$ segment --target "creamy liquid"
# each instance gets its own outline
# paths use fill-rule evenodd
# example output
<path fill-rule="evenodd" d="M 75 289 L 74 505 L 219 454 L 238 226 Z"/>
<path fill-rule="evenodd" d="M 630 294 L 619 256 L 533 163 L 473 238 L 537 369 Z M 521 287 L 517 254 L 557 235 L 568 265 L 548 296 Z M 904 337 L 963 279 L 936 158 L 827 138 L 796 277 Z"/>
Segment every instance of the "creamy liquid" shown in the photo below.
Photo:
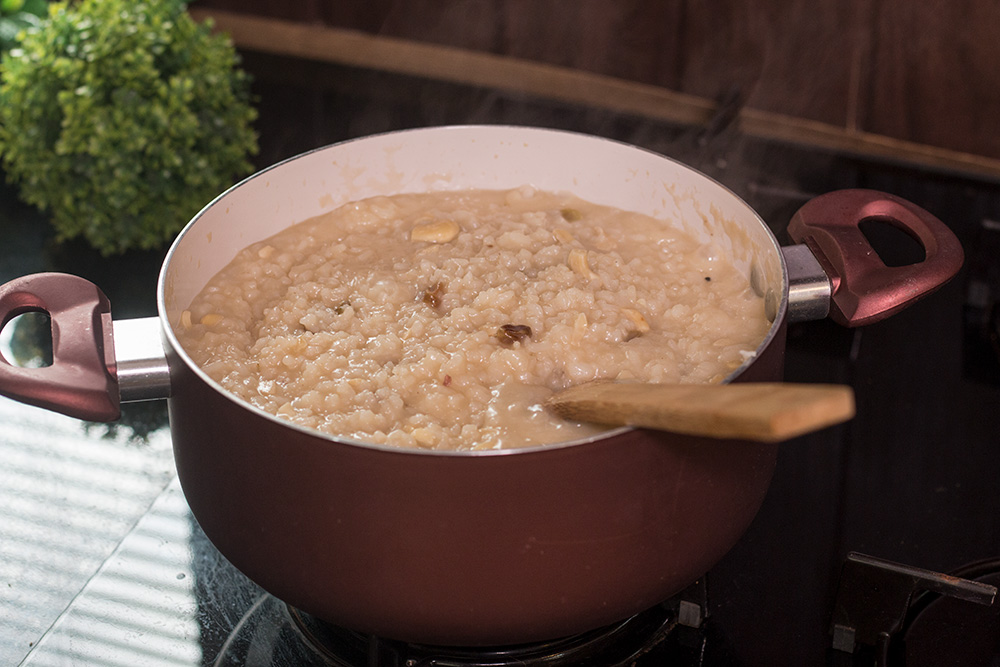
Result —
<path fill-rule="evenodd" d="M 673 383 L 718 383 L 752 356 L 769 329 L 762 299 L 750 288 L 749 277 L 668 222 L 526 187 L 510 191 L 462 191 L 379 197 L 349 204 L 246 248 L 203 290 L 175 325 L 182 345 L 216 382 L 251 404 L 297 424 L 364 442 L 433 449 L 484 449 L 527 446 L 569 440 L 598 432 L 598 427 L 563 421 L 544 410 L 540 403 L 555 390 L 598 378 Z"/>

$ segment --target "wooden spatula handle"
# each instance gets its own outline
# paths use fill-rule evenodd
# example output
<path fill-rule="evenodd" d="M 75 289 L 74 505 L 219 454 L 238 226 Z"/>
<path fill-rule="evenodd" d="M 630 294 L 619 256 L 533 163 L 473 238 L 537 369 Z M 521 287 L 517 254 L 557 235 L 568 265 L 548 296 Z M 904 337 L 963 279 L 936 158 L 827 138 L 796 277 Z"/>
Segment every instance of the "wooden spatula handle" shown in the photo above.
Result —
<path fill-rule="evenodd" d="M 630 425 L 701 436 L 773 442 L 791 438 L 849 420 L 855 413 L 854 395 L 851 387 L 838 385 L 779 383 L 738 383 L 719 385 L 678 385 L 606 382 L 595 382 L 568 388 L 553 395 L 546 404 L 555 413 L 567 419 L 612 425 Z"/>

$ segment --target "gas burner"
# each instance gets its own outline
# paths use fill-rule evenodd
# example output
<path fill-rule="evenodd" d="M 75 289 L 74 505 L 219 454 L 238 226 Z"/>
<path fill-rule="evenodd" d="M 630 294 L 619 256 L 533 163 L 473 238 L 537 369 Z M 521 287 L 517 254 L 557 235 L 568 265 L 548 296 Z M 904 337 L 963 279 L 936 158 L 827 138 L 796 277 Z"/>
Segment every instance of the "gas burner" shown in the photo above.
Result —
<path fill-rule="evenodd" d="M 1000 583 L 1000 559 L 974 563 L 950 574 L 943 574 L 852 552 L 846 559 L 842 571 L 831 624 L 832 646 L 837 651 L 832 658 L 832 663 L 881 667 L 994 667 L 1000 663 L 1000 603 L 996 601 L 997 587 Z"/>
<path fill-rule="evenodd" d="M 262 596 L 245 615 L 227 641 L 214 665 L 218 667 L 233 667 L 251 664 L 308 667 L 365 667 L 369 665 L 384 667 L 503 667 L 507 665 L 557 667 L 609 667 L 650 664 L 701 666 L 705 647 L 705 635 L 701 627 L 707 607 L 704 599 L 705 587 L 700 581 L 679 596 L 616 624 L 570 637 L 549 641 L 503 647 L 450 647 L 415 644 L 373 636 L 329 624 L 267 595 Z"/>
<path fill-rule="evenodd" d="M 608 666 L 630 664 L 645 655 L 668 636 L 676 625 L 676 616 L 663 605 L 609 627 L 558 640 L 503 647 L 449 647 L 420 645 L 373 637 L 330 625 L 295 609 L 289 609 L 293 621 L 307 640 L 334 665 L 345 667 L 373 664 L 397 667 L 472 667 L 533 666 L 560 667 L 574 665 Z"/>
<path fill-rule="evenodd" d="M 995 601 L 989 606 L 968 604 L 954 598 L 936 593 L 924 592 L 914 599 L 911 605 L 900 649 L 906 667 L 994 667 L 1000 663 L 1000 604 Z M 1000 586 L 1000 559 L 993 559 L 968 565 L 951 574 L 955 577 L 994 587 Z"/>

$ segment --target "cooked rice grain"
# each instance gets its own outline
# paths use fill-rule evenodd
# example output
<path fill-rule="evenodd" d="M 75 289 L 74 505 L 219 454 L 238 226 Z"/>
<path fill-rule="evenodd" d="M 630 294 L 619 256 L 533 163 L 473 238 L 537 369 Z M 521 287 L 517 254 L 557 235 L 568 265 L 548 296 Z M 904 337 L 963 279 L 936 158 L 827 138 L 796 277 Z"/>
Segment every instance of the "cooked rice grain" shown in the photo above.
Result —
<path fill-rule="evenodd" d="M 223 387 L 261 409 L 322 432 L 373 443 L 434 449 L 480 449 L 527 446 L 567 440 L 598 432 L 598 427 L 565 422 L 547 413 L 539 404 L 556 389 L 599 378 L 675 383 L 718 382 L 753 354 L 768 330 L 762 299 L 750 288 L 749 278 L 669 223 L 564 196 L 521 188 L 509 192 L 475 191 L 399 195 L 359 201 L 300 224 L 242 251 L 195 299 L 176 330 L 185 350 Z"/>

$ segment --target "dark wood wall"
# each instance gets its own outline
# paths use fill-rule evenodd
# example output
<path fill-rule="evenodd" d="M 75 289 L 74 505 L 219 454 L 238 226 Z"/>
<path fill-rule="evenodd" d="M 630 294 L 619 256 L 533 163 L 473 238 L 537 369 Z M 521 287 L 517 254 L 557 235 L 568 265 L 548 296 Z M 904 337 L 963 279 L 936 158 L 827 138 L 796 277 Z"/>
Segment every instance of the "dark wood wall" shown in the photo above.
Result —
<path fill-rule="evenodd" d="M 977 0 L 680 0 L 306 0 L 290 4 L 254 0 L 198 0 L 193 7 L 226 10 L 316 25 L 323 25 L 510 56 L 648 83 L 714 100 L 728 100 L 756 109 L 976 155 L 1000 157 L 1000 3 Z"/>

